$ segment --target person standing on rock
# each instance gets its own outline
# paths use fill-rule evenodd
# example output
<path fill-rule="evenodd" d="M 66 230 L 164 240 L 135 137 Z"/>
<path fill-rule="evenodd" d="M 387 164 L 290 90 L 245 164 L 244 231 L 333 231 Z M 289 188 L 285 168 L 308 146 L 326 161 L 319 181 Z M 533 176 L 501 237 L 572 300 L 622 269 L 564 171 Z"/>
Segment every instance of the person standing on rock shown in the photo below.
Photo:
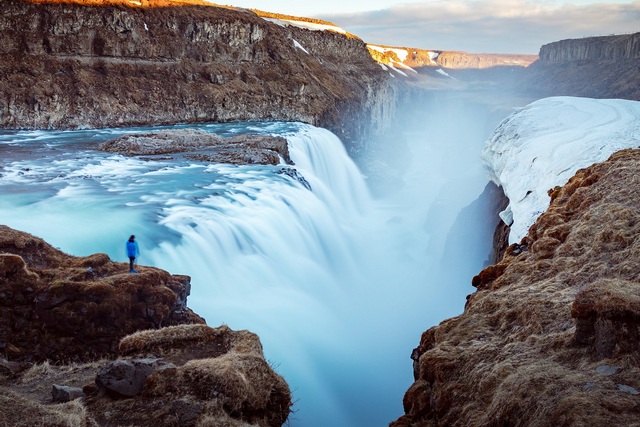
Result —
<path fill-rule="evenodd" d="M 132 234 L 126 243 L 126 251 L 130 261 L 130 273 L 137 273 L 137 270 L 134 269 L 134 264 L 136 259 L 139 255 L 139 250 L 137 242 L 135 240 L 135 236 Z"/>

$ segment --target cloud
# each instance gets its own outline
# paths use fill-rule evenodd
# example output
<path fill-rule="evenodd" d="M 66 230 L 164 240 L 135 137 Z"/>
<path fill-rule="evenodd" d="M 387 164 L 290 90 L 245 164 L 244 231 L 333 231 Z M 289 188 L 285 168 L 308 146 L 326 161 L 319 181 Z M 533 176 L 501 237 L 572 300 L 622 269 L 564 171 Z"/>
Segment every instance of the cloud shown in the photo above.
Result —
<path fill-rule="evenodd" d="M 628 3 L 606 3 L 582 5 L 570 4 L 559 6 L 549 2 L 521 0 L 461 0 L 445 1 L 437 0 L 424 2 L 400 4 L 387 9 L 357 13 L 324 15 L 320 17 L 329 20 L 370 43 L 444 50 L 461 50 L 478 53 L 484 52 L 499 53 L 537 53 L 543 44 L 569 38 L 626 33 L 639 31 L 640 13 L 640 1 Z"/>

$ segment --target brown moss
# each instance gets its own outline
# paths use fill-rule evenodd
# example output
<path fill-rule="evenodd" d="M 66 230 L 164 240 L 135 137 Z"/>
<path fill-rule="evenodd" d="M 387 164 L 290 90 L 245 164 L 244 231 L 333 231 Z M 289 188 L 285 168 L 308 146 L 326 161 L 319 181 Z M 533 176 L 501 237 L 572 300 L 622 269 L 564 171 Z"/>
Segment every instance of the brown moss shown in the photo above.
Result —
<path fill-rule="evenodd" d="M 499 277 L 502 275 L 507 265 L 501 264 L 497 264 L 489 266 L 483 270 L 476 276 L 473 277 L 472 281 L 472 285 L 478 289 L 482 289 L 488 286 Z"/>

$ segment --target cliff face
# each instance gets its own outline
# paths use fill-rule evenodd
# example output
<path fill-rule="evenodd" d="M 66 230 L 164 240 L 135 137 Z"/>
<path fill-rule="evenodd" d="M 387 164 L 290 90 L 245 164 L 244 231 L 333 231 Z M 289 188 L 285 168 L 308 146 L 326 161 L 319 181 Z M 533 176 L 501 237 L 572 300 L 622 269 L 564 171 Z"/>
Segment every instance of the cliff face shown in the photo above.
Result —
<path fill-rule="evenodd" d="M 391 425 L 398 426 L 505 426 L 585 426 L 632 425 L 636 423 L 640 378 L 638 359 L 640 328 L 640 271 L 636 262 L 640 251 L 640 203 L 639 190 L 640 150 L 622 150 L 604 162 L 579 171 L 566 185 L 553 191 L 551 205 L 532 227 L 523 241 L 508 248 L 502 261 L 482 271 L 473 281 L 478 291 L 469 297 L 463 314 L 426 331 L 413 353 L 415 381 L 404 397 L 405 415 Z"/>
<path fill-rule="evenodd" d="M 542 46 L 539 54 L 541 62 L 556 63 L 586 60 L 607 60 L 640 58 L 640 32 L 635 34 L 599 37 L 592 37 L 581 39 L 569 39 L 551 43 Z"/>
<path fill-rule="evenodd" d="M 474 54 L 465 52 L 443 51 L 436 57 L 436 63 L 442 67 L 453 69 L 485 69 L 495 67 L 526 67 L 539 58 L 535 55 L 515 54 Z"/>
<path fill-rule="evenodd" d="M 19 0 L 6 0 L 0 22 L 4 40 L 0 48 L 0 126 L 7 128 L 52 128 L 103 127 L 184 122 L 267 120 L 301 121 L 328 128 L 350 143 L 363 139 L 371 130 L 354 124 L 373 121 L 380 130 L 390 125 L 382 111 L 393 107 L 394 88 L 369 55 L 363 42 L 337 33 L 313 31 L 275 25 L 249 11 L 207 6 L 152 7 L 88 6 L 73 4 L 36 4 Z"/>
<path fill-rule="evenodd" d="M 625 35 L 587 38 L 560 41 L 541 46 L 540 59 L 532 65 L 519 85 L 528 92 L 540 97 L 556 95 L 565 95 L 598 98 L 615 98 L 640 100 L 640 74 L 637 70 L 640 66 L 640 33 Z"/>

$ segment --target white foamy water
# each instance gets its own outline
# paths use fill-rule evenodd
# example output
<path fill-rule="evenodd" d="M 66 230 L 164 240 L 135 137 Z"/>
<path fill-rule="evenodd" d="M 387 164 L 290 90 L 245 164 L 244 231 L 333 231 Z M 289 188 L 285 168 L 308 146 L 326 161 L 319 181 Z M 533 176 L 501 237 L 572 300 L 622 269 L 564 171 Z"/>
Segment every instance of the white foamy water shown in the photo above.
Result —
<path fill-rule="evenodd" d="M 413 380 L 410 354 L 426 328 L 461 312 L 471 276 L 481 268 L 489 245 L 466 242 L 460 256 L 442 259 L 459 212 L 479 195 L 486 183 L 478 156 L 483 136 L 477 135 L 474 149 L 467 138 L 443 142 L 444 135 L 410 135 L 412 166 L 407 168 L 403 187 L 383 198 L 373 200 L 358 169 L 348 157 L 340 141 L 328 131 L 303 124 L 207 125 L 206 129 L 220 133 L 254 132 L 284 135 L 289 141 L 291 157 L 311 188 L 280 172 L 280 166 L 236 166 L 180 160 L 147 161 L 94 151 L 92 144 L 135 129 L 67 132 L 11 132 L 0 135 L 0 152 L 5 160 L 0 179 L 0 222 L 37 235 L 75 256 L 103 252 L 124 263 L 124 241 L 135 233 L 141 249 L 140 263 L 193 277 L 189 305 L 213 327 L 224 323 L 235 329 L 248 329 L 260 335 L 267 358 L 291 386 L 295 402 L 292 426 L 382 426 L 402 415 L 402 395 Z M 485 224 L 468 226 L 469 235 Z M 450 166 L 463 161 L 459 169 Z"/>

